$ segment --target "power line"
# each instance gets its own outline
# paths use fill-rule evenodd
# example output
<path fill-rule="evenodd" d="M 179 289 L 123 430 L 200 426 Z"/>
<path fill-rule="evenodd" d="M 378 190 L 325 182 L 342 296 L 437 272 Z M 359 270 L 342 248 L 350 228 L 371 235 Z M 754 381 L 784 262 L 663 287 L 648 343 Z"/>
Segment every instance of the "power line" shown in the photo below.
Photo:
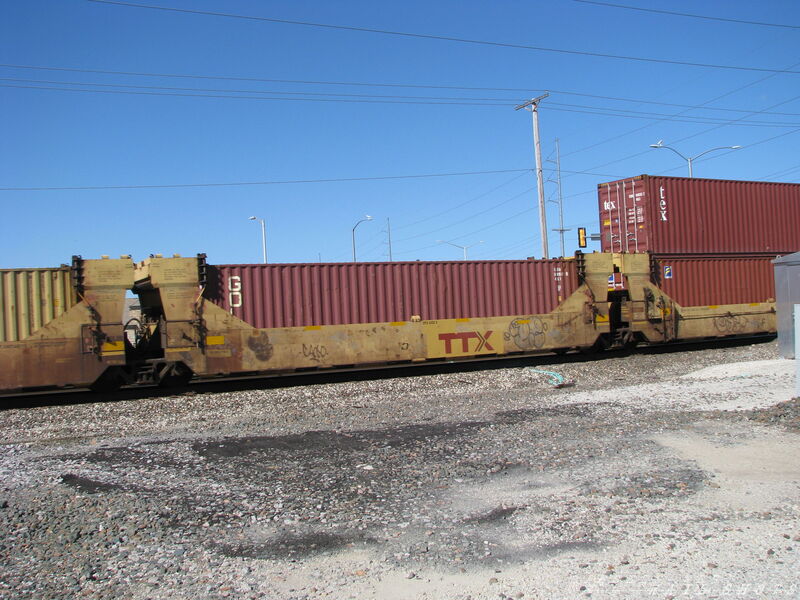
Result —
<path fill-rule="evenodd" d="M 507 181 L 489 190 L 471 198 L 455 206 L 451 207 L 433 215 L 418 220 L 404 225 L 394 226 L 396 231 L 417 225 L 444 215 L 450 213 L 490 194 L 510 184 L 524 176 L 527 173 L 522 173 L 515 175 Z M 527 171 L 531 171 L 529 168 Z"/>
<path fill-rule="evenodd" d="M 207 93 L 195 94 L 172 92 L 96 89 L 90 89 L 44 86 L 36 86 L 9 84 L 0 84 L 0 87 L 8 88 L 74 92 L 105 94 L 111 94 L 178 97 L 188 97 L 222 99 L 256 100 L 279 101 L 320 102 L 355 103 L 384 104 L 411 105 L 435 105 L 452 106 L 456 105 L 469 106 L 508 106 L 507 102 L 501 103 L 450 101 L 420 101 L 398 100 L 359 99 L 337 98 L 315 98 L 249 96 L 225 94 L 211 94 Z"/>
<path fill-rule="evenodd" d="M 770 74 L 748 83 L 737 87 L 724 93 L 714 97 L 700 105 L 701 107 L 731 95 L 737 92 L 750 87 L 777 76 L 776 74 Z M 588 150 L 598 146 L 648 128 L 651 125 L 644 125 L 621 134 L 616 135 L 601 141 L 568 153 L 564 156 L 567 156 Z M 794 63 L 787 68 L 790 69 L 800 65 L 800 63 Z M 674 115 L 677 116 L 685 113 L 689 110 L 683 110 Z M 661 118 L 655 122 L 659 123 L 667 119 Z M 632 156 L 644 155 L 645 151 Z M 605 163 L 609 165 L 614 163 Z"/>
<path fill-rule="evenodd" d="M 793 29 L 795 30 L 800 29 L 800 26 L 796 25 L 763 22 L 702 15 L 655 9 L 601 2 L 596 0 L 573 0 L 582 3 L 638 11 L 700 19 L 751 25 Z"/>
<path fill-rule="evenodd" d="M 236 186 L 270 185 L 321 183 L 396 180 L 492 174 L 519 172 L 527 172 L 531 169 L 507 169 L 503 170 L 496 170 L 444 173 L 364 177 L 293 180 L 235 182 L 192 183 L 182 184 L 144 185 L 73 186 L 43 187 L 0 187 L 0 191 L 65 191 L 88 190 L 133 189 L 167 189 Z"/>
<path fill-rule="evenodd" d="M 447 229 L 451 228 L 474 218 L 497 209 L 497 208 L 515 200 L 526 194 L 528 194 L 535 188 L 528 188 L 501 202 L 457 221 L 451 222 L 445 226 L 436 228 L 419 234 L 396 240 L 397 243 L 403 242 L 421 237 Z"/>
<path fill-rule="evenodd" d="M 305 91 L 297 92 L 283 90 L 279 91 L 246 89 L 214 88 L 179 87 L 147 85 L 140 85 L 124 83 L 106 83 L 70 81 L 46 80 L 0 77 L 0 81 L 8 81 L 22 83 L 53 84 L 62 85 L 77 85 L 118 88 L 124 88 L 171 91 L 210 92 L 225 92 L 231 94 L 284 94 L 294 96 L 309 96 L 359 98 L 402 99 L 439 100 L 462 100 L 486 102 L 498 102 L 509 103 L 518 101 L 518 98 L 478 98 L 459 96 L 422 96 L 371 94 L 336 93 L 328 92 L 309 92 Z"/>
<path fill-rule="evenodd" d="M 140 85 L 125 83 L 107 83 L 72 81 L 48 80 L 0 77 L 0 81 L 7 81 L 19 83 L 53 84 L 58 85 L 86 85 L 98 87 L 125 88 L 170 91 L 211 92 L 225 92 L 231 94 L 285 94 L 293 96 L 311 96 L 330 97 L 427 100 L 441 100 L 491 102 L 501 102 L 505 103 L 518 102 L 519 98 L 495 98 L 455 96 L 423 96 L 401 95 L 340 93 L 322 92 L 300 92 L 247 89 L 212 88 L 181 87 L 146 85 Z M 617 108 L 608 108 L 609 111 L 649 116 L 664 116 L 671 117 L 676 115 L 648 112 Z M 570 108 L 590 109 L 598 107 L 576 104 L 552 102 L 547 105 L 552 105 Z M 752 110 L 723 109 L 707 108 L 702 106 L 686 107 L 713 111 L 718 110 L 732 112 L 752 113 Z M 774 113 L 760 110 L 758 114 L 765 114 L 785 116 L 800 116 L 800 113 Z M 692 118 L 712 120 L 723 120 L 718 118 L 697 116 Z M 770 125 L 774 122 L 762 122 Z"/>
<path fill-rule="evenodd" d="M 113 0 L 86 0 L 94 3 L 185 14 L 191 14 L 302 26 L 404 37 L 409 38 L 427 39 L 468 44 L 520 49 L 563 54 L 652 63 L 720 69 L 763 72 L 780 72 L 800 74 L 800 71 L 782 71 L 768 68 L 725 65 L 621 55 L 535 46 L 437 35 L 406 32 L 351 26 L 272 18 L 221 12 L 158 6 Z"/>
<path fill-rule="evenodd" d="M 402 83 L 306 80 L 241 77 L 218 75 L 193 75 L 187 74 L 109 70 L 0 63 L 0 67 L 15 69 L 37 70 L 157 78 L 167 78 L 251 82 L 309 85 L 401 88 L 412 89 L 428 89 L 474 91 L 515 92 L 527 94 L 540 92 L 544 90 L 529 88 L 472 86 L 438 85 Z M 650 100 L 593 94 L 548 88 L 550 94 L 562 94 L 597 99 L 682 108 L 747 113 L 751 110 L 723 107 L 707 108 L 705 104 L 691 105 Z M 124 84 L 110 84 L 75 82 L 75 85 L 117 86 L 122 87 L 184 90 L 199 89 L 205 91 L 224 91 L 250 93 L 250 90 L 222 90 L 198 88 L 173 88 L 161 86 L 140 86 Z M 782 116 L 800 116 L 800 113 L 768 112 L 767 114 Z M 3 78 L 7 81 L 37 81 L 11 78 Z M 280 93 L 255 90 L 251 93 Z M 295 92 L 279 92 L 289 94 Z M 73 82 L 58 82 L 72 84 Z"/>
<path fill-rule="evenodd" d="M 743 85 L 728 91 L 709 100 L 703 104 L 708 104 L 730 95 L 734 93 L 758 84 L 777 76 L 776 74 L 769 74 L 749 83 Z M 635 132 L 645 129 L 651 125 L 645 125 L 630 131 L 612 137 L 602 141 L 569 153 L 572 154 L 583 151 L 628 135 Z M 620 162 L 643 155 L 649 151 L 645 150 L 627 156 L 622 158 L 591 167 L 590 169 L 599 168 Z M 793 133 L 796 130 L 792 130 L 756 143 L 757 144 Z M 723 153 L 710 157 L 705 160 L 717 158 L 728 153 Z M 800 65 L 800 63 L 795 63 L 787 67 L 790 69 Z M 692 135 L 681 139 L 688 139 L 696 136 Z M 684 110 L 676 114 L 682 114 L 687 111 Z M 657 123 L 666 119 L 657 119 Z M 709 129 L 696 135 L 710 131 Z M 767 108 L 773 108 L 778 105 L 774 105 Z M 752 146 L 756 144 L 750 144 L 747 146 Z"/>
<path fill-rule="evenodd" d="M 449 106 L 481 106 L 492 107 L 507 106 L 519 100 L 507 100 L 484 98 L 438 97 L 426 97 L 418 96 L 419 100 L 402 100 L 403 96 L 359 95 L 314 93 L 230 90 L 236 94 L 203 93 L 186 93 L 162 91 L 140 91 L 144 89 L 162 90 L 179 89 L 202 92 L 200 88 L 173 88 L 162 86 L 135 86 L 123 84 L 109 84 L 66 82 L 52 82 L 67 85 L 88 85 L 122 87 L 135 89 L 92 89 L 38 85 L 0 84 L 0 87 L 49 91 L 165 97 L 301 102 L 365 103 L 370 104 Z M 733 125 L 756 127 L 797 127 L 800 123 L 792 123 L 769 121 L 745 121 L 744 116 L 730 121 L 713 117 L 681 117 L 659 113 L 649 113 L 621 109 L 563 108 L 578 105 L 553 102 L 547 106 L 554 111 L 648 120 L 653 119 L 691 123 Z M 280 96 L 258 96 L 236 95 L 239 93 L 297 94 L 290 97 Z M 0 77 L 0 81 L 35 81 Z M 313 98 L 299 97 L 303 95 L 319 96 Z"/>
<path fill-rule="evenodd" d="M 800 164 L 799 164 L 786 168 L 780 170 L 769 174 L 760 176 L 760 179 L 764 180 L 769 179 L 777 178 L 786 176 L 792 173 L 793 171 L 800 170 Z"/>

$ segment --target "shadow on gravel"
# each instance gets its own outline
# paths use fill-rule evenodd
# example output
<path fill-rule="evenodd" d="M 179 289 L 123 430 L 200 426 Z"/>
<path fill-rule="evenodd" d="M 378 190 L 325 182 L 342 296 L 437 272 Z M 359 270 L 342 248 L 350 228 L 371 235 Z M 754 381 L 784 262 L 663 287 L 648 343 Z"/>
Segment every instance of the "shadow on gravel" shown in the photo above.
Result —
<path fill-rule="evenodd" d="M 278 436 L 256 436 L 224 439 L 220 441 L 195 443 L 193 449 L 205 458 L 231 458 L 257 452 L 279 451 L 284 452 L 316 452 L 330 450 L 359 451 L 376 447 L 397 447 L 425 440 L 460 437 L 493 425 L 512 425 L 544 418 L 561 416 L 573 418 L 578 417 L 589 418 L 596 409 L 613 403 L 578 404 L 498 412 L 493 420 L 410 425 L 376 430 L 365 430 L 348 433 L 325 430 Z"/>
<path fill-rule="evenodd" d="M 107 483 L 68 473 L 61 476 L 61 482 L 82 492 L 92 494 L 105 493 L 115 491 L 129 491 L 129 488 L 117 484 Z"/>
<path fill-rule="evenodd" d="M 359 536 L 337 535 L 326 533 L 311 532 L 304 534 L 289 534 L 283 535 L 270 542 L 247 544 L 228 544 L 220 546 L 221 554 L 231 558 L 284 559 L 300 558 L 323 552 L 339 550 L 357 543 L 371 543 L 368 539 Z"/>
<path fill-rule="evenodd" d="M 160 442 L 149 442 L 140 448 L 122 447 L 111 447 L 98 449 L 82 456 L 82 459 L 89 463 L 100 464 L 125 465 L 145 467 L 149 470 L 156 468 L 173 469 L 184 469 L 186 465 L 167 456 L 162 453 L 147 452 L 148 446 L 155 446 Z"/>

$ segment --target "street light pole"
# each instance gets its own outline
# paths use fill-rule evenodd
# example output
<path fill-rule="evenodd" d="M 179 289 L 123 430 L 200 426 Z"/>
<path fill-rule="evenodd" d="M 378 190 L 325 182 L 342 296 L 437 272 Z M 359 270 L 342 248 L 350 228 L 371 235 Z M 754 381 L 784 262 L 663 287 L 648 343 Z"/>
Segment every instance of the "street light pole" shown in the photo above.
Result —
<path fill-rule="evenodd" d="M 265 220 L 254 216 L 250 216 L 248 220 L 260 221 L 262 238 L 262 245 L 263 263 L 266 264 L 267 262 L 266 239 L 265 228 Z"/>
<path fill-rule="evenodd" d="M 657 149 L 663 148 L 671 150 L 682 158 L 687 161 L 688 167 L 688 177 L 693 179 L 693 166 L 692 168 L 693 161 L 700 157 L 713 151 L 727 149 L 735 150 L 743 147 L 739 145 L 718 147 L 712 148 L 692 157 L 685 156 L 674 148 L 663 144 L 663 140 L 659 140 L 656 144 L 651 144 L 650 147 Z"/>
<path fill-rule="evenodd" d="M 463 260 L 466 261 L 467 259 L 467 249 L 476 246 L 485 242 L 482 240 L 474 244 L 468 245 L 466 246 L 453 243 L 448 241 L 442 240 L 437 240 L 437 243 L 443 243 L 459 248 L 463 250 Z"/>
<path fill-rule="evenodd" d="M 357 262 L 356 254 L 355 231 L 359 224 L 363 222 L 373 220 L 373 216 L 365 215 L 365 218 L 360 220 L 353 226 L 352 231 L 352 249 L 353 263 Z"/>
<path fill-rule="evenodd" d="M 542 241 L 542 254 L 545 259 L 549 258 L 548 243 L 548 236 L 547 232 L 543 174 L 540 143 L 539 136 L 538 105 L 540 101 L 549 96 L 549 93 L 547 93 L 516 106 L 515 110 L 525 109 L 532 113 L 534 145 L 536 168 L 541 237 Z"/>

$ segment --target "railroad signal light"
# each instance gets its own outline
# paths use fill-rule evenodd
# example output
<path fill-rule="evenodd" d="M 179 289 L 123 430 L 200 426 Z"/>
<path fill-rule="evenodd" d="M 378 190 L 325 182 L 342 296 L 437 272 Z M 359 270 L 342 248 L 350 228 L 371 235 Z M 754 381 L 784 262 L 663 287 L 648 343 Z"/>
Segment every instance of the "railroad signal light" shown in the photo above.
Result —
<path fill-rule="evenodd" d="M 584 227 L 578 227 L 578 244 L 580 248 L 587 248 L 587 243 L 586 228 Z"/>

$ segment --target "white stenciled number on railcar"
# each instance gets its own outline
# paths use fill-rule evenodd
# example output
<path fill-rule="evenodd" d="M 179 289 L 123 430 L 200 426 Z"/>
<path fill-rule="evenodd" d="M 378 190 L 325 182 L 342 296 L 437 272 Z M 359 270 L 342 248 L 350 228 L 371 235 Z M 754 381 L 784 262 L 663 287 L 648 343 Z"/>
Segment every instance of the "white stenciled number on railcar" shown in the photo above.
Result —
<path fill-rule="evenodd" d="M 241 277 L 236 275 L 228 277 L 228 286 L 229 292 L 228 296 L 229 300 L 230 309 L 241 307 L 242 306 Z"/>

